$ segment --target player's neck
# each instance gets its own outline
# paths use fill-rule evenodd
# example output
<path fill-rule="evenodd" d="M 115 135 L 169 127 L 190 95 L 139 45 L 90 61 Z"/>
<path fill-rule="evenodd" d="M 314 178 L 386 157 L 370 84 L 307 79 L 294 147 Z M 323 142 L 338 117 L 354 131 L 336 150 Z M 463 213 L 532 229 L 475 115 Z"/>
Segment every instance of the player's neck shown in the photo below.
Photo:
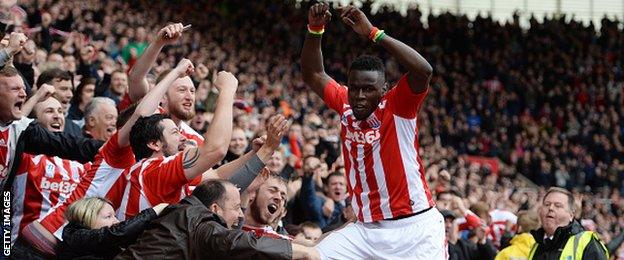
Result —
<path fill-rule="evenodd" d="M 270 225 L 266 224 L 260 223 L 260 221 L 256 221 L 252 216 L 245 216 L 245 226 L 255 229 L 261 229 Z"/>
<path fill-rule="evenodd" d="M 171 121 L 172 120 L 175 124 L 175 125 L 179 127 L 181 123 L 182 121 L 183 123 L 183 121 L 175 116 L 176 115 L 170 114 Z"/>
<path fill-rule="evenodd" d="M 160 151 L 158 152 L 153 152 L 151 156 L 144 159 L 149 159 L 162 157 L 166 157 L 164 153 Z"/>

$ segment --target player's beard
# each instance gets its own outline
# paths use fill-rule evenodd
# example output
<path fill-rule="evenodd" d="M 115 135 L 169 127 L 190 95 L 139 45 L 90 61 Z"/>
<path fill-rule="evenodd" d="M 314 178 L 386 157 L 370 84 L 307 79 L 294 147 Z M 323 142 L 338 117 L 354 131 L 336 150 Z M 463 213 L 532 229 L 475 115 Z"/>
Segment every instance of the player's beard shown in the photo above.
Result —
<path fill-rule="evenodd" d="M 250 212 L 251 216 L 256 223 L 257 224 L 265 225 L 269 225 L 270 223 L 269 222 L 270 220 L 264 218 L 263 216 L 263 208 L 259 205 L 258 204 L 257 196 L 256 194 L 256 199 L 253 200 L 250 206 Z M 267 209 L 265 208 L 264 208 L 265 211 Z"/>
<path fill-rule="evenodd" d="M 195 115 L 195 109 L 193 105 L 190 110 L 183 110 L 182 105 L 178 105 L 174 106 L 170 105 L 169 110 L 170 114 L 183 121 L 187 121 L 193 119 Z"/>

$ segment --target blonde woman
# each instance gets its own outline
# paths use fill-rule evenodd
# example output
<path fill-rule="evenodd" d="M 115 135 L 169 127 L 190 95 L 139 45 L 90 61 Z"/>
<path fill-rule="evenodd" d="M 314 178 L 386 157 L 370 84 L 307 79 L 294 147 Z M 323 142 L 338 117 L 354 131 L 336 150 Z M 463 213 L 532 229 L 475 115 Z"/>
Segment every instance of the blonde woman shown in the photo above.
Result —
<path fill-rule="evenodd" d="M 134 217 L 125 221 L 121 222 L 116 218 L 114 209 L 111 202 L 105 198 L 95 197 L 90 197 L 79 200 L 70 205 L 65 215 L 68 222 L 67 226 L 63 229 L 62 241 L 58 249 L 57 256 L 61 259 L 111 259 L 121 252 L 122 249 L 134 243 L 138 237 L 148 225 L 150 221 L 156 218 L 168 204 L 160 204 L 152 208 L 144 210 Z"/>

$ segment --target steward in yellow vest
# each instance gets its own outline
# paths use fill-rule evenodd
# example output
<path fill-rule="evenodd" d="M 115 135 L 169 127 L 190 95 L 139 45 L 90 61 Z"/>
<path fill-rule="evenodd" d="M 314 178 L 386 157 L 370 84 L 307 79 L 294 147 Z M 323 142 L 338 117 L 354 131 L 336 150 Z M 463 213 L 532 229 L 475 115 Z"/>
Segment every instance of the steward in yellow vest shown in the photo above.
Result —
<path fill-rule="evenodd" d="M 569 225 L 557 228 L 552 238 L 547 238 L 543 228 L 538 229 L 531 232 L 536 241 L 530 251 L 528 259 L 561 260 L 609 260 L 608 250 L 594 232 L 590 231 L 585 231 L 578 221 L 573 220 Z"/>

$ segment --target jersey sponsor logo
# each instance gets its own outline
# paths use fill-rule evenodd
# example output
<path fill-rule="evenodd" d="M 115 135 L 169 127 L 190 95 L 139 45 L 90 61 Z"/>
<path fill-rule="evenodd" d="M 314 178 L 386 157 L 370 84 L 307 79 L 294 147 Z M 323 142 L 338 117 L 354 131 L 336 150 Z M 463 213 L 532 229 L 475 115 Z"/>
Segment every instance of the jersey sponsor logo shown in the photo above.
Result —
<path fill-rule="evenodd" d="M 350 141 L 360 144 L 372 144 L 380 139 L 380 134 L 379 130 L 357 131 L 351 131 L 348 129 L 346 129 L 346 133 L 345 138 L 349 140 Z"/>
<path fill-rule="evenodd" d="M 47 176 L 53 176 L 55 171 L 56 166 L 51 162 L 47 161 L 45 171 Z"/>
<path fill-rule="evenodd" d="M 65 194 L 71 193 L 77 186 L 78 184 L 73 182 L 60 180 L 61 181 L 57 181 L 53 179 L 50 179 L 43 177 L 40 185 L 41 189 L 50 190 L 50 191 L 59 192 Z"/>
<path fill-rule="evenodd" d="M 7 145 L 5 140 L 4 139 L 0 139 L 0 146 L 6 147 Z"/>
<path fill-rule="evenodd" d="M 379 129 L 381 127 L 381 123 L 379 119 L 378 119 L 374 113 L 367 119 L 367 124 L 373 128 L 374 129 Z"/>

